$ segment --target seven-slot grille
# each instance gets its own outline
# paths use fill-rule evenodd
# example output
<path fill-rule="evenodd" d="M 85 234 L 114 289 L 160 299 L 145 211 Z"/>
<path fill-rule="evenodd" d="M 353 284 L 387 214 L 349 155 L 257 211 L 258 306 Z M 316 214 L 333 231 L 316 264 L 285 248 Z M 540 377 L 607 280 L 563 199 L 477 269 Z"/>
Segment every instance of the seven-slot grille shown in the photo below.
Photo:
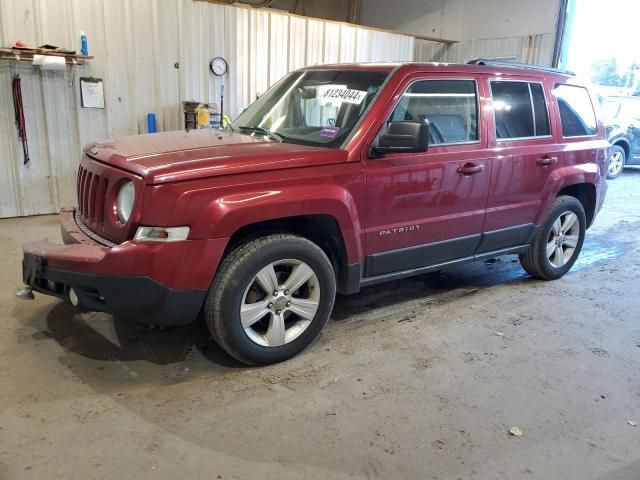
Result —
<path fill-rule="evenodd" d="M 106 195 L 108 190 L 109 182 L 107 178 L 91 172 L 81 165 L 78 171 L 77 182 L 78 208 L 81 218 L 85 225 L 95 230 L 103 228 L 104 223 L 104 216 Z"/>
<path fill-rule="evenodd" d="M 134 212 L 131 220 L 124 225 L 119 222 L 115 214 L 115 199 L 118 188 L 122 186 L 126 180 L 131 180 L 138 195 L 142 178 L 102 162 L 85 154 L 82 158 L 78 169 L 77 184 L 78 206 L 75 214 L 76 222 L 81 229 L 93 231 L 93 235 L 88 235 L 95 240 L 105 244 L 112 242 L 119 244 L 133 237 L 136 227 L 137 218 Z"/>

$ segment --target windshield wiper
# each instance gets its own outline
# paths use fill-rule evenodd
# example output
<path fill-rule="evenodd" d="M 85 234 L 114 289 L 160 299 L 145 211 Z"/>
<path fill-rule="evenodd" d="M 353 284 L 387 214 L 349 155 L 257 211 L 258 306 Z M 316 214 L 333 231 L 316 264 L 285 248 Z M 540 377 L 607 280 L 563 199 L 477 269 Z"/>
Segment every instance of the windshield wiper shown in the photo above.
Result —
<path fill-rule="evenodd" d="M 241 130 L 248 130 L 252 132 L 262 134 L 279 142 L 284 142 L 285 137 L 281 135 L 266 129 L 262 127 L 256 126 L 238 126 L 237 128 Z"/>

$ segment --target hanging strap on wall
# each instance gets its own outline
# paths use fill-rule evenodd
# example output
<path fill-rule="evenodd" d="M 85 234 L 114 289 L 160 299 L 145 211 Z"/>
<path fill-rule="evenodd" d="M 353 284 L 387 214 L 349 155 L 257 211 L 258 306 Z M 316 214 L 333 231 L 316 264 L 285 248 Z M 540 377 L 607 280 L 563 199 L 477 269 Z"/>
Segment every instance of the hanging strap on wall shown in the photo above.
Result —
<path fill-rule="evenodd" d="M 12 86 L 14 107 L 16 127 L 18 131 L 18 136 L 22 143 L 24 155 L 23 165 L 28 166 L 30 162 L 26 130 L 26 123 L 24 114 L 21 87 L 21 81 L 19 75 L 14 75 L 12 82 Z"/>

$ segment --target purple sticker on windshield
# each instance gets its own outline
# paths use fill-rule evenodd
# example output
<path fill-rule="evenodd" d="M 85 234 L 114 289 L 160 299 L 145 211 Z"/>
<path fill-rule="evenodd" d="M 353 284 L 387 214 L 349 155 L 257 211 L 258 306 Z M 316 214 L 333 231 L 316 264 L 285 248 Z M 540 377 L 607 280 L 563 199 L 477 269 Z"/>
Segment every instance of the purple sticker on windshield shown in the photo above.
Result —
<path fill-rule="evenodd" d="M 340 129 L 339 127 L 323 127 L 320 132 L 320 136 L 332 138 L 335 138 L 338 133 Z"/>

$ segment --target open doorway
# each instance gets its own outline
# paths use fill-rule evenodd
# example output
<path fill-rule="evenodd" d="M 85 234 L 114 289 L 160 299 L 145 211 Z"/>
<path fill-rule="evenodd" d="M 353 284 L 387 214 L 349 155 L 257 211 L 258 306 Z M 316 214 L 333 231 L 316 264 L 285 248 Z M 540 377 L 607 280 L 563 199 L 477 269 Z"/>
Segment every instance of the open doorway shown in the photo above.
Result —
<path fill-rule="evenodd" d="M 612 145 L 609 172 L 609 178 L 614 178 L 621 174 L 626 166 L 640 165 L 640 36 L 637 29 L 637 20 L 640 16 L 640 2 L 636 0 L 614 0 L 604 3 L 599 0 L 568 0 L 562 52 L 560 59 L 560 67 L 570 70 L 591 80 L 600 100 L 608 137 Z"/>

